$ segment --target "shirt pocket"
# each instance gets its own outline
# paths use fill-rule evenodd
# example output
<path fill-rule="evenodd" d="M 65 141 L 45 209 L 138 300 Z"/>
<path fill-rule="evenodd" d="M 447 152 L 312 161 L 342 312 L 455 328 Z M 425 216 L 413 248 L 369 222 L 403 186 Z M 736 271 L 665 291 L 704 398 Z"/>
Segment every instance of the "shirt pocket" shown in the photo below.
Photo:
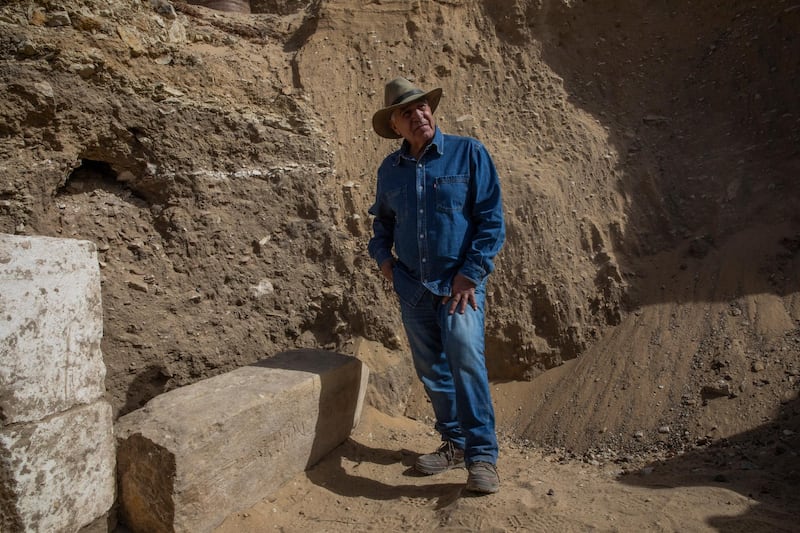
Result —
<path fill-rule="evenodd" d="M 462 210 L 467 201 L 469 185 L 469 175 L 454 175 L 437 177 L 434 181 L 435 199 L 435 203 L 437 211 L 448 213 L 458 212 Z"/>

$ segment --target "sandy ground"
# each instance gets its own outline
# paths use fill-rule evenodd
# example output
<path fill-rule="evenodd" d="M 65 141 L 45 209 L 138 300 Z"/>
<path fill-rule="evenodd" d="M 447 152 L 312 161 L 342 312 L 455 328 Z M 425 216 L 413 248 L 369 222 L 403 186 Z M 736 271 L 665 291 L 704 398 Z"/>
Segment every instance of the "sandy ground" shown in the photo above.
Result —
<path fill-rule="evenodd" d="M 569 457 L 568 453 L 547 452 L 504 439 L 499 466 L 502 484 L 500 493 L 479 497 L 464 491 L 465 469 L 456 469 L 437 476 L 420 476 L 412 468 L 416 455 L 436 449 L 439 440 L 425 425 L 410 419 L 387 416 L 368 408 L 352 438 L 303 475 L 299 475 L 255 507 L 229 517 L 215 533 L 255 533 L 267 531 L 473 531 L 490 532 L 513 531 L 563 532 L 610 531 L 678 531 L 763 532 L 796 531 L 800 508 L 795 488 L 771 493 L 769 489 L 777 474 L 757 468 L 738 456 L 726 465 L 713 463 L 710 454 L 690 454 L 654 463 Z"/>

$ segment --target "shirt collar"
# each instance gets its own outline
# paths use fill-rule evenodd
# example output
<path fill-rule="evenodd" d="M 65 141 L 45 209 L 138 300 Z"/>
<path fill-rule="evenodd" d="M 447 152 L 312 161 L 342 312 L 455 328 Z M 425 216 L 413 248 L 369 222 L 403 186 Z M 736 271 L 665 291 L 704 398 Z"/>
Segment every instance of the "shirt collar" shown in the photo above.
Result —
<path fill-rule="evenodd" d="M 434 149 L 438 155 L 443 155 L 443 134 L 437 125 L 436 125 L 434 136 L 423 152 L 423 156 L 431 150 Z M 410 158 L 409 151 L 409 142 L 403 139 L 400 149 L 396 152 L 396 156 L 394 162 L 394 166 L 398 166 L 402 158 Z"/>

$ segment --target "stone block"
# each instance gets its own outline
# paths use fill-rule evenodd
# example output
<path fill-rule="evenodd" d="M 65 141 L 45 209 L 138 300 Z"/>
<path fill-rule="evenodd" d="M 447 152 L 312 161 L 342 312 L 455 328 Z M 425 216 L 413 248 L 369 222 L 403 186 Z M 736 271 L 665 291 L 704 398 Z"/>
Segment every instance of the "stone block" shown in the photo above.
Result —
<path fill-rule="evenodd" d="M 99 268 L 94 243 L 84 241 L 0 234 L 0 531 L 10 533 L 34 531 L 73 532 L 107 512 L 113 503 L 115 494 L 115 449 L 111 406 L 103 400 L 105 371 L 100 345 L 102 334 L 102 315 Z"/>
<path fill-rule="evenodd" d="M 157 396 L 142 408 L 120 418 L 117 423 L 119 496 L 122 521 L 135 532 L 210 532 L 232 513 L 249 508 L 314 463 L 347 439 L 359 419 L 368 377 L 368 369 L 356 358 L 324 351 L 300 350 L 281 354 L 248 366 Z"/>
<path fill-rule="evenodd" d="M 79 405 L 91 403 L 103 397 L 105 372 L 100 345 L 102 334 L 102 313 L 100 275 L 95 244 L 85 241 L 0 234 L 0 425 L 36 421 Z"/>
<path fill-rule="evenodd" d="M 7 533 L 34 532 L 75 532 L 109 510 L 114 502 L 115 490 L 115 443 L 112 431 L 112 412 L 110 404 L 103 400 L 87 405 L 80 406 L 38 422 L 16 424 L 0 428 L 0 531 Z"/>

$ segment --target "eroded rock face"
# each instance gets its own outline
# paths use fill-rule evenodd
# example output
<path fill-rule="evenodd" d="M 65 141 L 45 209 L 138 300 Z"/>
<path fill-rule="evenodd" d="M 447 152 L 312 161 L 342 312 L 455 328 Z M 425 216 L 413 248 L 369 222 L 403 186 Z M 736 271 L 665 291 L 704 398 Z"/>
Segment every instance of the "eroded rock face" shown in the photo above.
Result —
<path fill-rule="evenodd" d="M 240 17 L 179 4 L 138 4 L 107 12 L 83 10 L 58 34 L 45 25 L 50 13 L 42 9 L 29 19 L 21 9 L 11 13 L 18 34 L 4 48 L 13 59 L 0 74 L 0 108 L 7 139 L 19 139 L 22 152 L 9 141 L 5 153 L 16 154 L 1 190 L 0 228 L 9 232 L 78 236 L 98 243 L 105 279 L 105 328 L 103 341 L 109 369 L 107 384 L 117 415 L 129 412 L 159 393 L 253 361 L 258 355 L 303 345 L 350 351 L 356 338 L 367 338 L 401 354 L 406 350 L 394 296 L 386 290 L 366 252 L 374 168 L 393 147 L 377 138 L 368 126 L 388 70 L 411 68 L 404 58 L 414 56 L 416 76 L 444 86 L 446 101 L 438 112 L 445 132 L 475 135 L 491 147 L 505 187 L 509 238 L 490 283 L 490 311 L 487 335 L 492 377 L 519 380 L 576 355 L 618 311 L 624 280 L 611 287 L 607 277 L 596 278 L 594 256 L 602 249 L 613 272 L 617 261 L 607 226 L 620 210 L 597 215 L 589 195 L 608 189 L 611 163 L 595 166 L 590 154 L 603 151 L 603 137 L 596 126 L 556 139 L 552 131 L 541 132 L 526 152 L 500 141 L 507 135 L 522 138 L 547 124 L 570 123 L 573 112 L 557 79 L 535 55 L 512 69 L 499 44 L 490 39 L 477 4 L 437 4 L 422 12 L 404 1 L 362 5 L 262 1 L 256 11 L 272 16 Z M 551 186 L 571 174 L 558 157 L 560 145 L 568 146 L 573 161 L 585 161 L 573 188 L 587 190 L 572 206 Z M 518 83 L 461 79 L 471 65 L 497 65 L 499 79 L 534 80 L 540 100 Z M 440 32 L 445 55 L 419 56 L 412 45 Z M 489 121 L 465 100 L 497 102 L 497 121 Z M 529 125 L 508 118 L 508 102 L 518 102 L 532 118 Z M 570 208 L 595 214 L 580 227 L 563 223 Z M 414 24 L 397 24 L 398 9 L 414 15 Z M 570 275 L 556 279 L 556 266 L 569 260 Z M 392 372 L 413 376 L 407 357 Z M 535 170 L 540 163 L 555 170 L 552 174 Z"/>
<path fill-rule="evenodd" d="M 201 6 L 220 11 L 235 13 L 250 14 L 250 13 L 265 14 L 289 15 L 295 13 L 308 6 L 309 2 L 306 0 L 191 0 L 189 4 Z"/>
<path fill-rule="evenodd" d="M 272 13 L 282 15 L 287 15 L 295 13 L 312 4 L 309 0 L 250 0 L 251 9 L 253 13 Z"/>
<path fill-rule="evenodd" d="M 251 13 L 250 0 L 193 0 L 188 3 L 195 5 L 198 5 L 216 10 L 230 12 L 247 14 Z"/>

